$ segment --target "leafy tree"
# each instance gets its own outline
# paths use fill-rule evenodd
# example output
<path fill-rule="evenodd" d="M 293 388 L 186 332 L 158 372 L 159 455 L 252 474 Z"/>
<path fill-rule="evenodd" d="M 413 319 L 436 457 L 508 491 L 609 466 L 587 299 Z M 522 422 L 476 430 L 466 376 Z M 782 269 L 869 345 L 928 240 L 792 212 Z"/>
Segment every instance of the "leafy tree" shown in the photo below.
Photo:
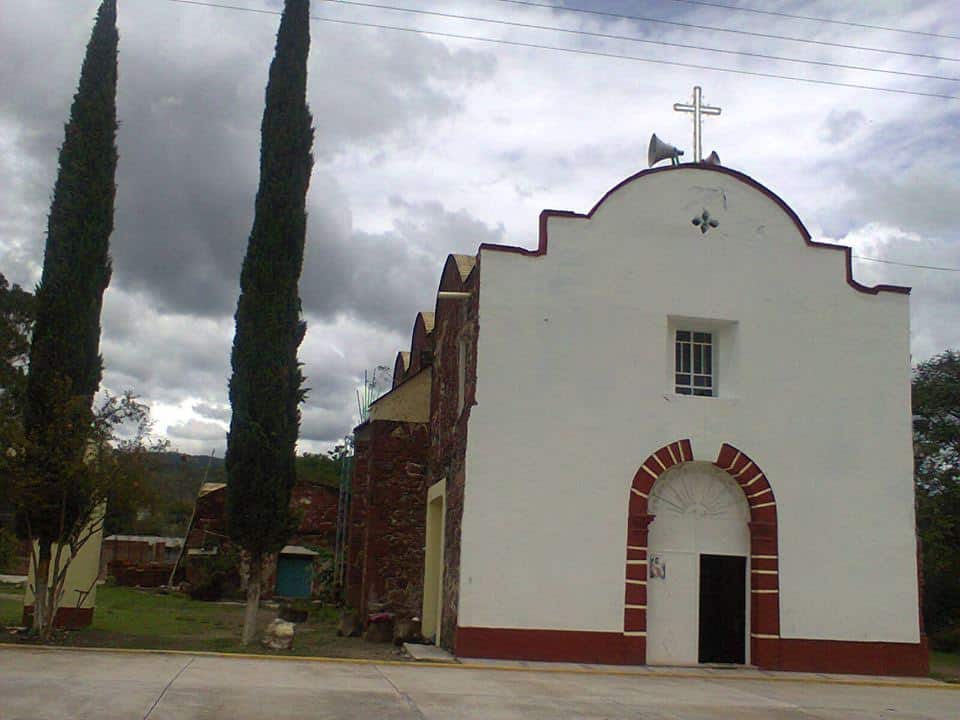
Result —
<path fill-rule="evenodd" d="M 297 477 L 299 482 L 314 485 L 324 485 L 335 488 L 339 487 L 340 477 L 340 460 L 327 455 L 305 453 L 296 459 Z"/>
<path fill-rule="evenodd" d="M 303 258 L 306 223 L 305 200 L 312 167 L 312 118 L 306 102 L 307 59 L 309 50 L 309 0 L 286 0 L 268 80 L 261 130 L 260 182 L 255 205 L 255 216 L 242 269 L 231 362 L 232 372 L 229 389 L 232 411 L 226 458 L 228 533 L 245 552 L 248 560 L 247 599 L 242 643 L 247 644 L 253 639 L 261 589 L 262 564 L 266 555 L 281 550 L 298 522 L 288 505 L 296 479 L 295 446 L 298 437 L 303 378 L 296 354 L 305 333 L 298 290 Z"/>
<path fill-rule="evenodd" d="M 130 492 L 142 461 L 152 452 L 164 449 L 166 442 L 151 442 L 149 410 L 130 393 L 119 396 L 106 395 L 95 411 L 89 413 L 89 427 L 84 428 L 84 451 L 77 455 L 70 447 L 76 433 L 69 422 L 80 414 L 86 399 L 61 395 L 61 402 L 53 408 L 54 421 L 43 439 L 63 439 L 62 444 L 42 447 L 48 457 L 45 463 L 38 462 L 39 448 L 28 433 L 17 439 L 5 438 L 8 444 L 0 468 L 12 478 L 13 493 L 23 534 L 31 540 L 31 565 L 34 570 L 34 627 L 45 640 L 50 636 L 57 609 L 62 600 L 66 575 L 72 560 L 84 546 L 104 528 L 104 508 L 109 499 Z M 38 574 L 43 568 L 40 557 L 43 546 L 42 537 L 33 529 L 36 517 L 53 528 L 53 541 L 47 546 L 50 559 L 45 577 Z M 58 471 L 58 493 L 51 493 L 50 467 Z M 38 629 L 36 619 L 41 603 L 47 615 Z M 52 521 L 41 514 L 56 515 Z"/>
<path fill-rule="evenodd" d="M 15 284 L 11 287 L 5 277 L 0 272 L 0 439 L 22 431 L 22 415 L 26 384 L 26 370 L 34 312 L 34 296 Z M 10 499 L 9 477 L 0 471 L 0 533 L 7 531 L 5 547 L 10 547 L 8 528 L 12 528 L 13 510 Z"/>
<path fill-rule="evenodd" d="M 928 631 L 936 643 L 936 634 L 953 628 L 954 633 L 960 632 L 960 351 L 948 350 L 917 366 L 913 379 L 913 401 L 915 464 L 918 527 L 923 549 L 924 599 L 924 615 Z"/>
<path fill-rule="evenodd" d="M 112 231 L 117 153 L 115 145 L 117 62 L 116 0 L 102 0 L 88 46 L 59 157 L 59 169 L 50 210 L 42 276 L 36 295 L 36 317 L 30 348 L 22 448 L 27 455 L 18 506 L 23 529 L 39 548 L 33 559 L 37 582 L 34 630 L 48 636 L 58 599 L 54 586 L 47 588 L 54 544 L 59 558 L 62 548 L 76 544 L 99 498 L 95 488 L 96 463 L 86 463 L 102 438 L 102 425 L 94 416 L 91 405 L 101 379 L 102 361 L 99 352 L 101 299 L 112 273 L 107 249 Z"/>
<path fill-rule="evenodd" d="M 125 396 L 129 402 L 138 405 L 136 413 L 128 413 L 127 426 L 134 425 L 134 434 L 122 438 L 114 436 L 112 443 L 114 447 L 113 460 L 117 482 L 110 482 L 106 488 L 106 509 L 103 526 L 105 534 L 167 534 L 161 531 L 162 525 L 157 521 L 150 525 L 151 519 L 164 513 L 167 506 L 176 502 L 162 497 L 150 480 L 169 445 L 169 441 L 152 438 L 148 409 L 140 404 L 129 391 Z"/>
<path fill-rule="evenodd" d="M 0 272 L 0 412 L 8 416 L 20 417 L 26 386 L 26 371 L 34 313 L 35 297 L 15 284 L 11 287 L 5 277 Z"/>

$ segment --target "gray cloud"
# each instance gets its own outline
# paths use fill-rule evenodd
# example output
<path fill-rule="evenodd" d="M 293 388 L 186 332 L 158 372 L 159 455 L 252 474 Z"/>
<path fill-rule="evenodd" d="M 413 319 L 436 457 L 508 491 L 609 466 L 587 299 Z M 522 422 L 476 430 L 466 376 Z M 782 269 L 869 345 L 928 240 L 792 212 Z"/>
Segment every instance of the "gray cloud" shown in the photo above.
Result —
<path fill-rule="evenodd" d="M 205 418 L 213 419 L 228 422 L 231 417 L 231 409 L 229 405 L 217 405 L 206 403 L 199 403 L 192 406 L 193 412 Z"/>
<path fill-rule="evenodd" d="M 503 227 L 490 227 L 463 210 L 449 211 L 438 203 L 411 203 L 395 197 L 389 202 L 398 215 L 391 230 L 383 233 L 354 232 L 346 241 L 325 242 L 312 232 L 301 287 L 304 307 L 325 317 L 341 311 L 388 329 L 403 331 L 411 327 L 416 311 L 433 309 L 440 271 L 447 254 L 454 252 L 474 253 L 482 242 L 503 242 Z"/>
<path fill-rule="evenodd" d="M 432 308 L 441 265 L 448 252 L 473 252 L 482 241 L 535 246 L 537 213 L 544 207 L 588 210 L 609 187 L 645 166 L 646 143 L 651 131 L 689 151 L 690 119 L 670 110 L 700 78 L 684 70 L 454 41 L 316 22 L 313 31 L 309 86 L 316 127 L 316 165 L 308 201 L 308 239 L 301 289 L 309 330 L 300 353 L 310 393 L 303 410 L 302 449 L 321 450 L 356 422 L 355 389 L 365 369 L 392 362 L 395 352 L 408 346 L 415 312 Z M 103 313 L 104 386 L 115 392 L 130 388 L 152 403 L 182 450 L 206 452 L 228 418 L 227 383 L 239 270 L 252 220 L 264 86 L 276 31 L 277 17 L 148 0 L 120 6 L 119 168 L 113 278 Z M 816 233 L 851 242 L 864 254 L 960 267 L 952 214 L 960 199 L 960 161 L 949 150 L 960 127 L 960 114 L 951 103 L 707 73 L 703 91 L 724 113 L 706 122 L 704 147 L 778 191 Z M 0 187 L 0 264 L 10 281 L 31 286 L 39 274 L 48 205 L 63 128 L 98 0 L 35 0 L 4 4 L 0 33 Z M 860 280 L 913 285 L 914 357 L 960 343 L 955 275 L 858 262 Z M 665 27 L 505 5 L 504 18 L 663 38 Z M 944 0 L 932 0 L 901 8 L 860 7 L 858 18 L 934 31 L 953 7 Z M 659 12 L 705 24 L 729 22 L 728 10 L 676 6 Z M 315 2 L 315 14 L 378 22 L 377 11 Z M 876 57 L 877 67 L 918 70 L 912 60 Z M 528 41 L 527 31 L 488 27 L 483 34 Z M 808 36 L 842 41 L 846 30 L 819 26 Z M 765 31 L 766 19 L 737 14 L 739 26 Z M 481 2 L 463 1 L 459 7 L 474 15 L 490 10 Z M 678 60 L 678 50 L 649 48 L 649 56 Z M 405 25 L 438 28 L 436 21 L 410 16 Z M 671 39 L 702 40 L 702 33 L 669 31 Z M 243 5 L 279 7 L 279 0 L 244 0 Z M 752 49 L 752 40 L 730 37 L 730 47 Z M 928 41 L 928 51 L 946 54 L 946 42 Z M 889 45 L 912 50 L 910 38 L 892 38 Z"/>
<path fill-rule="evenodd" d="M 226 430 L 218 424 L 191 419 L 179 424 L 166 426 L 166 434 L 176 440 L 206 441 L 221 446 L 225 444 Z"/>
<path fill-rule="evenodd" d="M 167 311 L 213 316 L 233 313 L 238 289 L 238 275 L 252 219 L 253 198 L 256 191 L 263 92 L 275 35 L 276 17 L 147 2 L 124 7 L 120 13 L 119 162 L 116 230 L 112 239 L 115 287 L 149 294 L 157 308 Z M 343 33 L 318 23 L 313 30 L 309 96 L 316 124 L 315 153 L 322 160 L 355 148 L 407 143 L 433 121 L 461 110 L 460 96 L 472 84 L 489 77 L 496 67 L 491 53 L 452 49 L 424 36 L 382 33 L 375 43 L 357 43 L 355 33 Z M 96 3 L 65 3 L 41 2 L 43 12 L 23 9 L 17 23 L 5 23 L 0 38 L 11 61 L 0 72 L 5 97 L 0 110 L 18 165 L 7 172 L 21 180 L 17 195 L 4 200 L 4 238 L 9 262 L 20 264 L 20 274 L 37 270 L 25 262 L 42 254 L 42 222 L 53 177 L 53 162 Z M 350 217 L 347 200 L 331 176 L 318 171 L 309 203 L 311 235 L 323 239 L 325 246 L 350 243 Z M 32 41 L 42 29 L 54 31 L 49 41 L 68 45 L 71 52 L 41 84 L 50 94 L 37 92 L 35 74 L 22 69 L 37 57 Z M 336 309 L 319 288 L 311 293 L 316 308 L 329 312 Z M 51 13 L 70 20 L 71 32 L 49 25 Z M 19 167 L 31 163 L 34 171 L 24 176 Z M 32 221 L 14 207 L 28 208 Z"/>
<path fill-rule="evenodd" d="M 833 108 L 825 119 L 821 130 L 821 134 L 825 141 L 831 144 L 837 144 L 851 137 L 862 125 L 865 121 L 865 116 L 860 111 L 854 110 L 843 111 Z"/>

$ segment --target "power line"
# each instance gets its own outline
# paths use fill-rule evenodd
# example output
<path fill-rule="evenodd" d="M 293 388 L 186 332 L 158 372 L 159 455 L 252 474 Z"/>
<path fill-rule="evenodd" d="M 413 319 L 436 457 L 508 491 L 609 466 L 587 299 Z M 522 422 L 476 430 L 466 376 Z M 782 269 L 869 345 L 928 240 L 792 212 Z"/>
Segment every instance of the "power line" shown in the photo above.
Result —
<path fill-rule="evenodd" d="M 669 25 L 702 31 L 706 30 L 710 31 L 803 43 L 865 51 L 898 55 L 953 62 L 960 62 L 960 58 L 947 57 L 872 47 L 855 45 L 803 38 L 708 26 L 649 17 L 623 14 L 575 7 L 557 6 L 531 0 L 494 0 L 498 2 L 523 6 L 543 8 L 556 11 L 571 12 L 638 21 Z"/>
<path fill-rule="evenodd" d="M 350 26 L 390 30 L 453 39 L 473 41 L 558 52 L 641 62 L 676 67 L 791 81 L 888 93 L 953 100 L 960 99 L 960 97 L 941 93 L 933 93 L 836 81 L 814 79 L 780 74 L 704 65 L 605 52 L 499 39 L 479 36 L 425 30 L 414 28 L 314 16 L 310 16 L 312 20 Z M 202 0 L 164 0 L 166 2 L 272 15 L 281 15 L 280 11 L 260 9 L 206 2 Z"/>
<path fill-rule="evenodd" d="M 542 30 L 598 38 L 673 47 L 749 57 L 843 69 L 955 82 L 960 82 L 960 77 L 952 77 L 869 67 L 772 55 L 760 53 L 713 48 L 708 46 L 696 45 L 628 36 L 595 32 L 550 26 L 436 11 L 425 10 L 353 0 L 321 0 L 332 4 L 381 9 L 437 17 L 486 23 L 528 29 Z"/>
<path fill-rule="evenodd" d="M 736 6 L 714 2 L 707 2 L 703 0 L 669 0 L 677 3 L 726 9 L 736 11 L 782 17 L 786 18 L 856 27 L 867 29 L 885 31 L 947 39 L 960 39 L 958 35 L 943 34 L 856 22 L 795 14 L 783 12 Z"/>
<path fill-rule="evenodd" d="M 822 81 L 737 70 L 701 66 L 598 52 L 555 47 L 478 37 L 428 31 L 385 25 L 311 16 L 311 20 L 356 26 L 395 30 L 460 39 L 464 39 L 566 52 L 681 66 L 776 78 L 812 83 L 835 85 L 888 92 L 956 99 L 960 98 L 953 96 L 940 95 L 827 81 Z M 200 0 L 166 0 L 167 2 L 271 15 L 281 15 L 280 11 L 219 4 Z M 919 269 L 952 272 L 960 272 L 958 268 L 910 263 L 858 255 L 851 255 L 854 259 Z M 347 4 L 363 4 L 361 3 L 343 3 Z M 338 2 L 342 0 L 332 0 Z"/>
<path fill-rule="evenodd" d="M 960 272 L 960 268 L 955 268 L 939 266 L 928 265 L 908 263 L 878 258 L 869 257 L 857 255 L 852 255 L 856 259 L 886 264 L 908 267 L 922 269 L 953 272 Z"/>

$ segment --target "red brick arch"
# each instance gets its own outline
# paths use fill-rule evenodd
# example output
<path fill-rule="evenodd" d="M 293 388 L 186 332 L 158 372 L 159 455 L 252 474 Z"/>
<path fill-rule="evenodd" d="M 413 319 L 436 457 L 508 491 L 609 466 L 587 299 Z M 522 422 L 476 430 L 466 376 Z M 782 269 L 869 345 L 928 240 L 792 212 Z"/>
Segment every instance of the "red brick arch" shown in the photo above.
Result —
<path fill-rule="evenodd" d="M 776 666 L 779 637 L 779 578 L 777 532 L 777 508 L 773 490 L 762 470 L 744 453 L 734 446 L 724 443 L 714 465 L 730 474 L 742 489 L 750 509 L 751 636 L 751 663 L 760 667 Z M 647 556 L 649 528 L 655 517 L 648 512 L 649 495 L 657 479 L 670 467 L 694 460 L 691 440 L 685 439 L 664 446 L 646 458 L 634 477 L 630 493 L 626 561 L 624 627 L 624 640 L 629 662 L 644 663 L 646 659 L 647 606 Z"/>

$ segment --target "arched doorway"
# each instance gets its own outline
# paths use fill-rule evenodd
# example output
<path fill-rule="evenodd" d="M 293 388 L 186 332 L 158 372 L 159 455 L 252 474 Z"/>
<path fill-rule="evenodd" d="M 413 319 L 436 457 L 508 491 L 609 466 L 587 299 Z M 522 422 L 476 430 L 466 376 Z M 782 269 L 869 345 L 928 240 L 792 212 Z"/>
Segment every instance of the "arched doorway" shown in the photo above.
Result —
<path fill-rule="evenodd" d="M 664 472 L 654 484 L 649 495 L 649 511 L 656 519 L 650 527 L 648 551 L 647 662 L 651 664 L 694 664 L 698 662 L 746 663 L 746 654 L 749 536 L 749 508 L 735 481 L 711 463 L 686 461 Z"/>
<path fill-rule="evenodd" d="M 749 599 L 745 611 L 749 629 L 746 660 L 759 667 L 776 667 L 780 648 L 779 621 L 779 589 L 777 523 L 777 505 L 772 488 L 763 472 L 749 456 L 730 444 L 723 444 L 713 466 L 727 474 L 737 485 L 748 508 L 749 558 L 744 572 L 749 576 Z M 624 631 L 625 660 L 635 663 L 648 663 L 648 579 L 650 536 L 656 517 L 651 506 L 651 495 L 658 480 L 671 468 L 688 464 L 695 467 L 692 443 L 687 438 L 664 446 L 646 458 L 635 475 L 630 491 L 625 578 Z"/>

